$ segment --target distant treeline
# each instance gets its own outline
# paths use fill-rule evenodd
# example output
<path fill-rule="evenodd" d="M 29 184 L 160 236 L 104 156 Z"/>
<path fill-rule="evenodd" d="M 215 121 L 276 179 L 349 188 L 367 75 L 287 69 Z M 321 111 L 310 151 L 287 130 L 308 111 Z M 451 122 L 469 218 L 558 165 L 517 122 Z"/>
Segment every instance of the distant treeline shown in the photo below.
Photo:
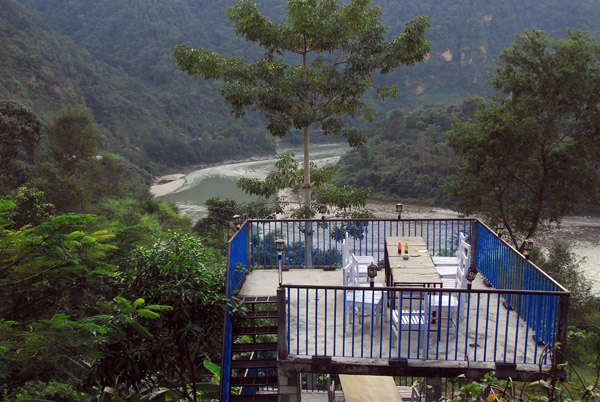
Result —
<path fill-rule="evenodd" d="M 342 157 L 338 165 L 339 169 L 336 178 L 336 185 L 351 185 L 362 188 L 371 188 L 375 198 L 419 202 L 440 205 L 447 205 L 451 203 L 444 189 L 444 185 L 458 162 L 452 150 L 446 145 L 445 138 L 447 132 L 451 129 L 454 120 L 471 118 L 481 98 L 469 98 L 460 106 L 426 105 L 415 111 L 400 109 L 389 112 L 382 121 L 374 125 L 368 133 L 369 137 L 367 144 L 361 148 L 350 151 Z"/>

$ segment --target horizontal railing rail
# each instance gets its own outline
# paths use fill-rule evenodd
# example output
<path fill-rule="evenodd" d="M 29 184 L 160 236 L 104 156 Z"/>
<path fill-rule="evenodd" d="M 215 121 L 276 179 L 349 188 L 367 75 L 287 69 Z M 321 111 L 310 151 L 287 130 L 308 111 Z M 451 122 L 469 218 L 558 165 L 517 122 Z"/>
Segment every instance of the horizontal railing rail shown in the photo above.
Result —
<path fill-rule="evenodd" d="M 277 267 L 276 241 L 282 238 L 285 242 L 283 265 L 288 268 L 296 268 L 308 266 L 319 267 L 341 267 L 341 245 L 344 238 L 349 244 L 351 252 L 360 255 L 372 255 L 379 264 L 384 258 L 384 240 L 386 236 L 422 237 L 426 242 L 429 252 L 433 255 L 451 256 L 455 254 L 458 245 L 457 241 L 459 232 L 464 232 L 469 240 L 474 220 L 468 219 L 433 219 L 427 220 L 415 219 L 399 220 L 389 219 L 385 220 L 365 219 L 328 219 L 324 220 L 247 220 L 251 242 L 250 264 L 254 266 L 269 267 Z"/>
<path fill-rule="evenodd" d="M 559 326 L 560 309 L 568 304 L 569 292 L 529 291 L 511 291 L 487 289 L 396 288 L 384 287 L 375 288 L 355 287 L 283 285 L 286 296 L 286 306 L 278 310 L 285 315 L 288 354 L 293 355 L 388 359 L 409 359 L 484 362 L 498 362 L 522 364 L 551 364 L 548 351 L 557 342 L 564 342 Z M 526 301 L 513 310 L 504 306 L 503 299 L 522 295 Z M 446 298 L 456 298 L 460 307 L 455 311 L 447 312 L 443 309 Z M 375 302 L 377 292 L 386 292 L 385 299 L 379 308 L 367 308 L 366 303 Z M 398 311 L 405 319 L 398 333 L 394 328 L 398 322 Z M 546 342 L 539 337 L 540 330 L 547 336 Z M 347 298 L 353 293 L 361 296 Z M 423 320 L 415 319 L 420 316 L 427 317 Z"/>

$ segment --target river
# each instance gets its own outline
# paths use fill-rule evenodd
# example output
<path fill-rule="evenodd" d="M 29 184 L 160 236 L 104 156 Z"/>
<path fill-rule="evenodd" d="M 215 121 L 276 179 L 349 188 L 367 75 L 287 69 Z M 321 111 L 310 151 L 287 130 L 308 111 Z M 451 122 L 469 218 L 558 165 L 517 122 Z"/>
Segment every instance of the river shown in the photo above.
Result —
<path fill-rule="evenodd" d="M 209 197 L 233 198 L 241 202 L 254 200 L 236 186 L 236 182 L 242 177 L 264 178 L 273 166 L 275 158 L 266 159 L 224 164 L 197 170 L 185 175 L 185 180 L 180 180 L 170 193 L 160 196 L 161 199 L 172 201 L 179 207 L 181 212 L 191 217 L 194 221 L 206 215 L 207 211 L 204 203 Z M 561 226 L 544 239 L 543 244 L 548 245 L 553 237 L 567 242 L 572 245 L 572 249 L 580 258 L 584 258 L 582 265 L 586 277 L 592 281 L 594 293 L 600 294 L 600 217 L 578 216 L 568 216 L 563 219 Z M 456 212 L 443 208 L 405 204 L 403 216 L 407 218 L 446 218 L 459 216 Z M 311 149 L 311 159 L 317 163 L 334 162 L 347 151 L 349 147 L 337 146 L 319 146 Z M 371 200 L 367 206 L 375 212 L 376 217 L 387 218 L 392 218 L 396 217 L 395 208 L 395 202 L 386 202 Z M 301 161 L 302 157 L 302 149 L 291 150 Z M 175 178 L 183 178 L 183 174 Z"/>

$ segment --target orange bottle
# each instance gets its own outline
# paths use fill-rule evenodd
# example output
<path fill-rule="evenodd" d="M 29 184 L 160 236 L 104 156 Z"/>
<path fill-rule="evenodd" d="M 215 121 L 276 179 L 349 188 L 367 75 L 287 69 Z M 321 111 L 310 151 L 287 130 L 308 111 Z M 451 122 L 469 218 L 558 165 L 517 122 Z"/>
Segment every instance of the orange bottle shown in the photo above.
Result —
<path fill-rule="evenodd" d="M 398 254 L 402 254 L 402 248 L 400 240 L 398 243 Z"/>

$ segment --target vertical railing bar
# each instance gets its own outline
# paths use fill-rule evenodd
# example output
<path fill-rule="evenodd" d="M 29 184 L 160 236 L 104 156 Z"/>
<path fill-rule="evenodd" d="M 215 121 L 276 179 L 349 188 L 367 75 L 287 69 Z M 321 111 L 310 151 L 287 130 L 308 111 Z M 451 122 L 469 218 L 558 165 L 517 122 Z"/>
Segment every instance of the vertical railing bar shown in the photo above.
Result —
<path fill-rule="evenodd" d="M 269 231 L 269 266 L 271 267 L 273 266 L 272 255 L 273 234 L 273 232 L 271 227 L 271 223 L 270 221 L 268 225 Z M 276 222 L 275 223 L 275 240 L 277 239 Z"/>
<path fill-rule="evenodd" d="M 361 301 L 362 301 L 361 310 L 361 358 L 364 357 L 364 336 L 365 316 L 364 312 L 365 296 L 365 289 L 361 290 L 362 294 Z"/>
<path fill-rule="evenodd" d="M 469 335 L 468 337 L 469 331 L 469 327 L 470 315 L 471 309 L 470 311 L 471 298 L 471 294 L 469 293 L 465 293 L 465 295 L 467 299 L 467 309 L 465 327 L 465 335 L 466 333 L 465 340 L 465 356 L 468 356 L 468 345 Z"/>
<path fill-rule="evenodd" d="M 370 347 L 370 358 L 374 357 L 373 356 L 373 348 L 374 320 L 375 316 L 374 311 L 374 300 L 375 292 L 371 290 L 371 312 L 370 333 L 370 340 L 371 338 Z"/>
<path fill-rule="evenodd" d="M 486 312 L 485 316 L 489 318 L 486 321 L 485 328 L 484 355 L 483 362 L 487 361 L 487 355 L 488 333 L 489 324 L 490 310 L 490 298 L 491 294 L 487 293 L 487 301 Z"/>
<path fill-rule="evenodd" d="M 515 328 L 515 350 L 513 356 L 513 363 L 517 363 L 517 354 L 519 342 L 518 343 L 519 325 L 519 321 L 521 305 L 522 304 L 518 303 L 515 311 L 517 316 Z M 527 341 L 525 338 L 525 348 L 526 346 Z"/>
<path fill-rule="evenodd" d="M 332 250 L 332 245 L 331 230 L 332 224 L 330 223 L 329 222 L 327 226 L 328 230 L 328 236 L 330 255 L 330 265 L 332 266 L 336 266 L 337 264 L 337 242 L 336 245 L 336 262 L 334 265 Z"/>
<path fill-rule="evenodd" d="M 356 313 L 355 315 L 356 307 L 356 299 L 355 301 L 356 296 L 355 296 L 357 291 L 356 290 L 352 290 L 353 294 L 352 307 L 352 338 L 351 340 L 352 344 L 351 353 L 351 357 L 354 357 L 355 347 L 355 319 Z"/>
<path fill-rule="evenodd" d="M 457 320 L 456 325 L 455 348 L 455 352 L 454 361 L 458 360 L 459 338 L 460 329 L 459 331 L 461 321 L 460 312 L 460 307 L 459 310 L 459 316 Z M 458 293 L 458 307 L 462 306 L 463 305 L 461 304 L 467 302 L 463 299 L 466 297 L 464 293 Z M 466 332 L 466 336 L 468 337 L 468 332 Z"/>
<path fill-rule="evenodd" d="M 445 356 L 446 360 L 448 359 L 449 343 L 450 319 L 450 312 L 447 319 L 446 338 L 446 351 Z M 458 337 L 458 324 L 460 317 L 460 299 L 457 299 L 457 305 L 458 309 L 457 311 L 456 326 L 455 331 L 456 335 L 454 336 Z M 439 298 L 439 304 L 438 311 L 441 311 L 441 305 L 443 293 L 440 293 Z M 448 294 L 448 302 L 449 306 L 452 298 L 452 294 L 451 290 Z M 460 298 L 460 293 L 458 295 Z"/>
<path fill-rule="evenodd" d="M 474 356 L 474 360 L 477 361 L 477 352 L 479 328 L 479 320 L 480 302 L 480 298 L 481 294 L 477 292 L 477 299 L 476 318 L 475 329 Z"/>
<path fill-rule="evenodd" d="M 385 304 L 383 303 L 387 303 L 387 297 L 386 292 L 382 291 L 381 295 L 382 299 L 382 307 L 380 313 L 380 338 L 379 342 L 380 346 L 379 354 L 379 358 L 383 358 L 383 353 L 382 349 L 383 345 L 383 333 L 384 329 L 385 315 L 384 311 L 385 309 Z M 390 321 L 390 326 L 392 325 L 392 321 Z"/>
<path fill-rule="evenodd" d="M 506 318 L 507 316 L 505 328 L 504 347 L 504 353 L 503 362 L 506 362 L 507 346 L 508 337 L 508 333 L 510 318 L 510 303 L 507 304 L 506 313 Z"/>
<path fill-rule="evenodd" d="M 389 334 L 388 343 L 389 343 L 388 348 L 388 359 L 391 359 L 393 346 L 393 324 L 394 326 L 393 317 L 393 302 L 390 301 L 394 299 L 395 295 L 395 291 L 391 291 L 390 299 L 389 318 L 390 325 L 389 327 L 388 336 Z M 385 231 L 385 227 L 384 225 L 384 229 Z M 385 299 L 384 302 L 386 302 Z"/>
<path fill-rule="evenodd" d="M 497 294 L 496 305 L 496 317 L 497 317 L 495 325 L 495 329 L 494 350 L 494 361 L 496 361 L 497 356 L 498 336 L 499 322 L 500 314 L 499 316 L 501 301 L 501 294 Z"/>
<path fill-rule="evenodd" d="M 318 325 L 319 327 L 318 310 L 319 299 L 318 297 L 319 289 L 315 289 L 315 350 L 313 355 L 318 355 Z"/>
<path fill-rule="evenodd" d="M 300 348 L 299 350 L 300 330 L 300 309 L 299 311 L 300 305 L 300 288 L 297 288 L 297 311 L 296 315 L 297 325 L 296 331 L 297 329 L 297 354 L 299 354 Z"/>
<path fill-rule="evenodd" d="M 287 288 L 287 339 L 288 337 L 287 342 L 288 353 L 292 352 L 291 351 L 291 335 L 290 331 L 291 327 L 291 288 Z"/>
<path fill-rule="evenodd" d="M 337 333 L 336 335 L 337 329 L 337 307 L 338 289 L 334 289 L 334 297 L 333 318 L 333 350 L 332 355 L 336 357 L 336 347 Z"/>
<path fill-rule="evenodd" d="M 255 265 L 254 257 L 254 253 L 253 234 L 253 224 L 252 222 L 249 224 L 250 228 L 250 250 L 251 248 L 250 256 L 250 260 L 253 266 Z"/>
<path fill-rule="evenodd" d="M 317 237 L 316 241 L 318 253 L 317 251 L 317 266 L 320 266 L 321 261 L 320 250 L 319 243 L 320 245 L 320 235 L 319 224 L 317 221 L 316 226 L 316 231 Z M 313 251 L 311 246 L 311 255 L 313 254 L 312 251 Z M 312 221 L 311 223 L 311 229 L 312 227 Z M 323 256 L 324 258 L 324 253 Z"/>
<path fill-rule="evenodd" d="M 412 309 L 413 297 L 413 292 L 411 291 L 408 293 L 410 294 L 409 303 L 409 327 L 407 343 L 408 356 L 409 360 L 411 356 L 410 348 L 411 344 L 412 326 L 412 316 L 411 318 L 413 307 Z M 401 300 L 398 301 L 399 305 L 399 316 L 402 311 L 401 306 Z M 419 355 L 417 350 L 417 359 Z"/>
<path fill-rule="evenodd" d="M 455 236 L 454 229 L 454 220 L 452 220 L 451 223 L 451 244 L 452 256 L 455 256 L 454 249 L 454 234 Z M 460 223 L 457 224 L 460 225 Z"/>
<path fill-rule="evenodd" d="M 343 290 L 344 303 L 343 306 L 343 324 L 342 345 L 342 357 L 345 357 L 346 332 L 347 316 L 347 290 Z"/>
<path fill-rule="evenodd" d="M 308 341 L 309 337 L 308 335 L 309 329 L 309 290 L 310 289 L 306 288 L 306 309 L 305 320 L 306 324 L 305 329 L 305 351 L 308 356 L 309 353 L 309 345 Z"/>
<path fill-rule="evenodd" d="M 448 256 L 448 220 L 445 220 L 444 223 L 444 237 L 445 235 L 444 242 L 444 251 L 445 249 L 444 255 L 447 256 Z"/>

